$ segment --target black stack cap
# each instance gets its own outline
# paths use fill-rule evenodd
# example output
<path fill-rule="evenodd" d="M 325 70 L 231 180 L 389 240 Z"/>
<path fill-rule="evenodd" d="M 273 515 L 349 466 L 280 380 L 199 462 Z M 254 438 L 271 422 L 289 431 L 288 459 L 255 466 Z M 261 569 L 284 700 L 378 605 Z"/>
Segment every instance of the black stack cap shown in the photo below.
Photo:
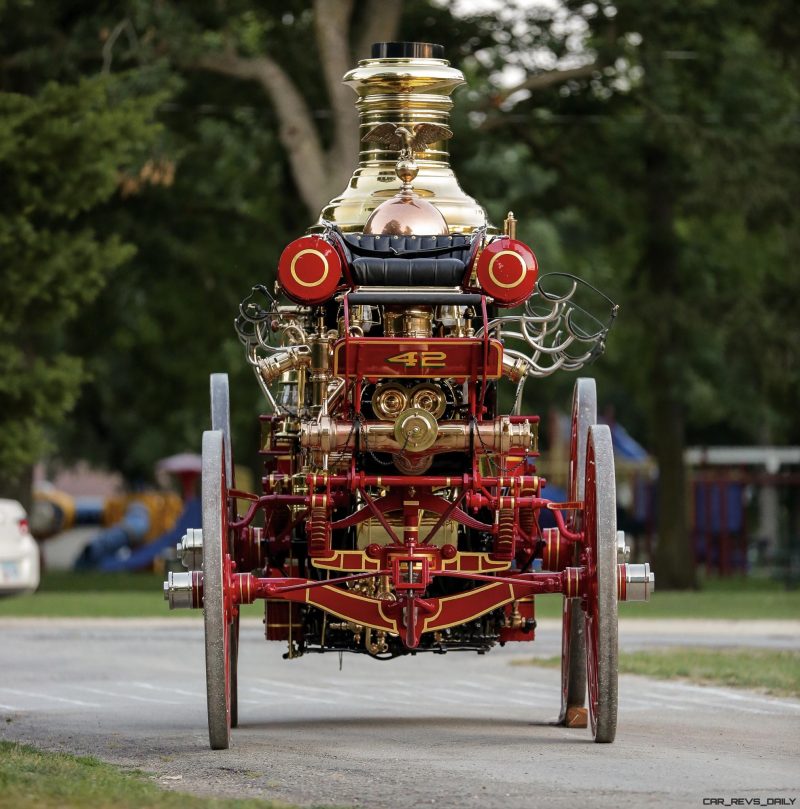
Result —
<path fill-rule="evenodd" d="M 375 59 L 398 58 L 427 58 L 444 59 L 444 46 L 436 44 L 421 42 L 380 42 L 372 44 L 371 58 Z"/>

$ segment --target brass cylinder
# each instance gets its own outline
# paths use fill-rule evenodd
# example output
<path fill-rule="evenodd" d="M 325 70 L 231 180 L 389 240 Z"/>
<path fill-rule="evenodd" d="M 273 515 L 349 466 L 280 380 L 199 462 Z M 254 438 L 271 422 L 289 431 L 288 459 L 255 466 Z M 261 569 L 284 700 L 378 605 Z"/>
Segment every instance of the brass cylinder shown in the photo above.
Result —
<path fill-rule="evenodd" d="M 509 211 L 504 223 L 504 233 L 512 239 L 516 239 L 516 235 L 517 221 L 512 211 Z"/>
<path fill-rule="evenodd" d="M 504 416 L 476 425 L 473 432 L 470 424 L 459 422 L 438 423 L 434 441 L 420 453 L 410 453 L 423 455 L 468 450 L 474 444 L 475 448 L 493 452 L 526 451 L 534 448 L 535 438 L 530 422 L 512 424 L 508 416 Z M 338 421 L 330 417 L 322 417 L 316 422 L 304 422 L 300 429 L 300 446 L 324 453 L 354 450 L 355 440 L 351 423 Z M 408 451 L 407 441 L 398 441 L 393 422 L 365 422 L 361 428 L 361 450 L 368 449 L 374 452 L 402 453 Z"/>
<path fill-rule="evenodd" d="M 404 125 L 430 123 L 448 126 L 453 91 L 464 82 L 463 74 L 442 58 L 375 58 L 360 61 L 358 66 L 345 75 L 343 81 L 356 92 L 361 137 L 381 123 Z M 334 223 L 346 232 L 360 232 L 376 206 L 400 191 L 401 183 L 394 170 L 400 153 L 374 143 L 363 143 L 359 164 L 345 190 L 322 210 L 320 218 Z M 444 140 L 429 145 L 425 151 L 414 156 L 420 170 L 414 180 L 414 191 L 437 207 L 443 215 L 451 233 L 469 232 L 488 223 L 485 210 L 461 189 L 450 165 L 447 144 Z"/>
<path fill-rule="evenodd" d="M 447 405 L 447 401 L 445 395 L 441 389 L 430 383 L 420 383 L 413 388 L 410 394 L 410 407 L 419 408 L 428 412 L 436 419 L 440 418 L 444 415 Z"/>
<path fill-rule="evenodd" d="M 431 307 L 387 307 L 383 309 L 385 336 L 424 338 L 432 336 L 432 324 L 433 316 Z"/>

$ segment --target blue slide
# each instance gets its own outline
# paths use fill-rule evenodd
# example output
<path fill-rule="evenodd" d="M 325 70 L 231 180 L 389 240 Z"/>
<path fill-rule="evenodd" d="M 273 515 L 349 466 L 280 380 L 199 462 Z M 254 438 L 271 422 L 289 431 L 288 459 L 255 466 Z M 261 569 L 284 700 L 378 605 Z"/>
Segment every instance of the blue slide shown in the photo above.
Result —
<path fill-rule="evenodd" d="M 133 571 L 148 567 L 164 550 L 175 547 L 188 528 L 199 528 L 202 523 L 201 503 L 198 497 L 186 501 L 185 506 L 174 527 L 169 531 L 145 545 L 134 549 L 129 555 L 121 556 L 117 553 L 105 557 L 97 564 L 97 569 L 107 572 Z"/>

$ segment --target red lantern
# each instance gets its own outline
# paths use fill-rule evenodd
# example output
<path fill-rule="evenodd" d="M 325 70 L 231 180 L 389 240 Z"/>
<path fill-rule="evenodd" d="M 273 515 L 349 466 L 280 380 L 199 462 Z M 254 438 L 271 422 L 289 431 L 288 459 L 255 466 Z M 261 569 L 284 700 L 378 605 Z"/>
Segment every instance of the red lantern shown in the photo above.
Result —
<path fill-rule="evenodd" d="M 490 242 L 480 253 L 475 271 L 478 283 L 483 292 L 494 299 L 497 304 L 506 307 L 519 305 L 528 299 L 533 293 L 538 274 L 538 263 L 532 250 L 524 243 L 502 235 Z"/>
<path fill-rule="evenodd" d="M 342 266 L 340 258 L 334 247 L 322 238 L 313 235 L 299 238 L 289 244 L 281 254 L 278 269 L 278 279 L 281 287 L 290 299 L 300 304 L 320 304 L 331 298 L 338 286 L 341 278 Z"/>

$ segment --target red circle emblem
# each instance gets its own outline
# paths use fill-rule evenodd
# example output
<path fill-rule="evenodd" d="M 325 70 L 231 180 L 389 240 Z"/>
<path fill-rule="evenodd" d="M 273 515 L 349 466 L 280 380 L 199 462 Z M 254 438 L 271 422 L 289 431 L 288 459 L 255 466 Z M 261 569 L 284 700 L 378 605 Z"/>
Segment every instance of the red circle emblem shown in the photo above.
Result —
<path fill-rule="evenodd" d="M 320 304 L 329 299 L 334 293 L 340 282 L 342 267 L 340 258 L 334 247 L 318 236 L 304 236 L 290 243 L 281 254 L 278 269 L 278 279 L 281 287 L 289 298 L 300 304 Z"/>
<path fill-rule="evenodd" d="M 524 243 L 502 235 L 490 242 L 480 253 L 475 270 L 478 283 L 482 290 L 502 306 L 515 306 L 527 300 L 533 293 L 538 274 L 538 263 L 532 250 Z"/>

